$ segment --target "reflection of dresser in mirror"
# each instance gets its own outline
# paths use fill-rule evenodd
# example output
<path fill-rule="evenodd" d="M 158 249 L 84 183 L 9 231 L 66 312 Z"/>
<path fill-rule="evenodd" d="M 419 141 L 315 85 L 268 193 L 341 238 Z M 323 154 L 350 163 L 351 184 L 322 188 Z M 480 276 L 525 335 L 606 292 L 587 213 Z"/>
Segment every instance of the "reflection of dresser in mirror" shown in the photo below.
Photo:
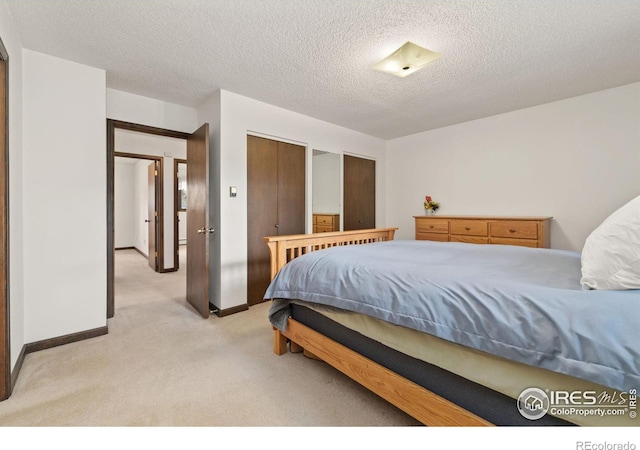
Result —
<path fill-rule="evenodd" d="M 319 233 L 328 232 L 339 231 L 340 225 L 339 214 L 321 214 L 313 213 L 313 233 Z"/>
<path fill-rule="evenodd" d="M 312 202 L 313 224 L 312 233 L 318 233 L 340 231 L 341 192 L 340 185 L 341 160 L 342 156 L 338 154 L 324 151 L 313 150 L 313 164 L 312 169 L 313 183 Z"/>

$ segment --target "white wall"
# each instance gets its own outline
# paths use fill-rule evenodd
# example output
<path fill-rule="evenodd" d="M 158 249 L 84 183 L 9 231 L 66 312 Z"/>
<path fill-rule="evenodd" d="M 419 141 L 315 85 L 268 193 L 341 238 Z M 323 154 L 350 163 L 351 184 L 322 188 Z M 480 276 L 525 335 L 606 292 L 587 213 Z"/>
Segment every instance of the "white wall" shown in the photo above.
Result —
<path fill-rule="evenodd" d="M 106 326 L 106 161 L 105 157 L 106 139 L 105 91 L 106 81 L 105 71 L 23 49 L 23 157 L 24 235 L 28 237 L 24 243 L 25 341 L 32 342 Z"/>
<path fill-rule="evenodd" d="M 425 194 L 442 203 L 438 214 L 540 215 L 554 217 L 551 229 L 551 247 L 580 251 L 588 234 L 611 212 L 640 193 L 640 83 L 620 87 L 387 141 L 387 168 L 388 186 L 387 222 L 389 226 L 400 226 L 398 238 L 412 239 L 414 235 L 413 216 L 425 213 L 422 204 Z"/>
<path fill-rule="evenodd" d="M 107 118 L 139 124 L 188 133 L 192 133 L 198 128 L 197 117 L 197 111 L 193 108 L 166 102 L 121 91 L 113 89 L 107 89 Z"/>
<path fill-rule="evenodd" d="M 0 35 L 9 57 L 9 130 L 9 200 L 10 220 L 9 225 L 10 277 L 9 281 L 10 311 L 10 340 L 11 364 L 12 371 L 23 347 L 26 342 L 24 333 L 25 311 L 24 287 L 23 206 L 23 180 L 22 176 L 23 168 L 23 118 L 22 45 L 18 31 L 14 24 L 12 15 L 4 0 L 0 0 Z"/>
<path fill-rule="evenodd" d="M 163 174 L 164 240 L 164 269 L 174 268 L 174 197 L 175 188 L 174 159 L 186 159 L 186 140 L 119 129 L 115 129 L 114 147 L 116 152 L 162 157 L 163 163 Z M 148 249 L 144 246 L 144 254 L 148 253 Z M 151 161 L 147 161 L 145 168 Z M 145 171 L 145 181 L 147 176 Z"/>
<path fill-rule="evenodd" d="M 376 158 L 377 165 L 377 226 L 384 226 L 386 221 L 385 198 L 385 141 L 373 137 L 226 91 L 220 91 L 199 108 L 199 121 L 212 123 L 212 157 L 219 160 L 219 167 L 213 174 L 217 192 L 215 201 L 219 201 L 219 223 L 215 240 L 219 253 L 213 253 L 213 266 L 220 265 L 220 290 L 211 298 L 217 308 L 224 309 L 246 304 L 247 278 L 247 213 L 246 138 L 248 133 L 301 144 L 307 148 L 307 231 L 312 231 L 311 202 L 312 186 L 310 173 L 312 148 L 341 154 L 348 153 Z M 229 186 L 238 186 L 237 198 L 229 197 Z M 219 136 L 213 125 L 220 120 Z M 212 202 L 212 210 L 217 212 L 216 206 Z"/>
<path fill-rule="evenodd" d="M 134 228 L 135 224 L 134 215 L 134 168 L 132 164 L 128 163 L 120 163 L 117 157 L 114 168 L 114 240 L 115 248 L 127 248 L 134 247 L 135 243 Z"/>

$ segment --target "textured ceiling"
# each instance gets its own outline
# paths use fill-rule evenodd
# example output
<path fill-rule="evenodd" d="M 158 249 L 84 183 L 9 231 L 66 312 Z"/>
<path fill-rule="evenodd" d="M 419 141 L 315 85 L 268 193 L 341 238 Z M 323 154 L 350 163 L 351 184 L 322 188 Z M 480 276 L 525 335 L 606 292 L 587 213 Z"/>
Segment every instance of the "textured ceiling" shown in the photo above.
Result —
<path fill-rule="evenodd" d="M 24 47 L 106 70 L 108 87 L 192 107 L 196 107 L 214 91 L 223 89 L 382 138 L 392 138 L 635 82 L 640 81 L 640 0 L 266 0 L 6 0 L 20 31 Z M 372 65 L 408 40 L 443 54 L 443 58 L 404 79 L 370 69 Z"/>

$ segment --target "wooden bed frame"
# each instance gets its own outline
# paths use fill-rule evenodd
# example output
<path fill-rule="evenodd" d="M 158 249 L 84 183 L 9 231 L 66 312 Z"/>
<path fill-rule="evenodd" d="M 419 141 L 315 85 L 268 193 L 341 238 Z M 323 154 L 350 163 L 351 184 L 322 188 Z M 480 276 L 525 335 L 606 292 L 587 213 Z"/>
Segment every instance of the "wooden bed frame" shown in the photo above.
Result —
<path fill-rule="evenodd" d="M 324 361 L 424 424 L 431 426 L 488 426 L 492 424 L 478 416 L 443 398 L 295 320 L 290 318 L 288 322 L 287 330 L 283 332 L 274 328 L 274 352 L 278 355 L 286 354 L 288 342 L 292 352 L 304 351 Z M 303 254 L 336 246 L 365 244 L 393 240 L 396 228 L 377 229 L 270 237 L 264 238 L 271 252 L 271 275 L 272 279 L 287 262 Z"/>

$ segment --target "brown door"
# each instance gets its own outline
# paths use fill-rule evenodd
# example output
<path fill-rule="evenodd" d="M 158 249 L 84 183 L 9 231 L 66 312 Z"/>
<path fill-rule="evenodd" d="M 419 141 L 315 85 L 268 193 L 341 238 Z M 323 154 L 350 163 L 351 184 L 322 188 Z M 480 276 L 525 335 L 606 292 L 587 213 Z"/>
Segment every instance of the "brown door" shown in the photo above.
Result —
<path fill-rule="evenodd" d="M 343 221 L 345 231 L 352 230 L 375 228 L 375 161 L 373 160 L 344 155 L 344 178 L 343 205 L 344 217 Z"/>
<path fill-rule="evenodd" d="M 268 249 L 263 239 L 264 236 L 273 236 L 278 235 L 278 149 L 277 141 L 248 135 L 247 140 L 247 273 L 247 300 L 249 305 L 260 303 L 270 280 L 270 258 Z"/>
<path fill-rule="evenodd" d="M 157 185 L 158 175 L 157 164 L 158 163 L 154 162 L 148 165 L 148 212 L 146 221 L 148 226 L 148 264 L 154 271 L 158 271 L 159 267 L 158 262 L 158 251 L 157 242 L 158 220 L 157 195 L 158 190 Z"/>
<path fill-rule="evenodd" d="M 210 313 L 209 300 L 209 241 L 213 236 L 214 230 L 209 225 L 209 125 L 205 123 L 187 139 L 187 236 L 188 248 L 186 261 L 187 269 L 187 300 L 204 318 L 208 318 Z"/>
<path fill-rule="evenodd" d="M 7 66 L 7 54 L 3 44 L 0 39 L 0 401 L 4 400 L 9 397 L 11 390 L 10 322 L 9 315 L 9 193 L 9 175 L 7 125 L 8 110 L 7 105 L 8 89 Z"/>
<path fill-rule="evenodd" d="M 279 235 L 305 234 L 305 148 L 301 146 L 282 142 L 278 142 L 278 184 L 277 197 L 278 205 L 277 230 Z M 264 241 L 262 246 L 266 247 Z"/>
<path fill-rule="evenodd" d="M 248 263 L 247 282 L 247 301 L 250 306 L 264 301 L 263 297 L 270 281 L 270 255 L 263 238 L 267 236 L 294 234 L 303 234 L 305 230 L 305 147 L 253 136 L 247 136 L 247 203 L 248 207 L 247 226 L 247 259 Z"/>

